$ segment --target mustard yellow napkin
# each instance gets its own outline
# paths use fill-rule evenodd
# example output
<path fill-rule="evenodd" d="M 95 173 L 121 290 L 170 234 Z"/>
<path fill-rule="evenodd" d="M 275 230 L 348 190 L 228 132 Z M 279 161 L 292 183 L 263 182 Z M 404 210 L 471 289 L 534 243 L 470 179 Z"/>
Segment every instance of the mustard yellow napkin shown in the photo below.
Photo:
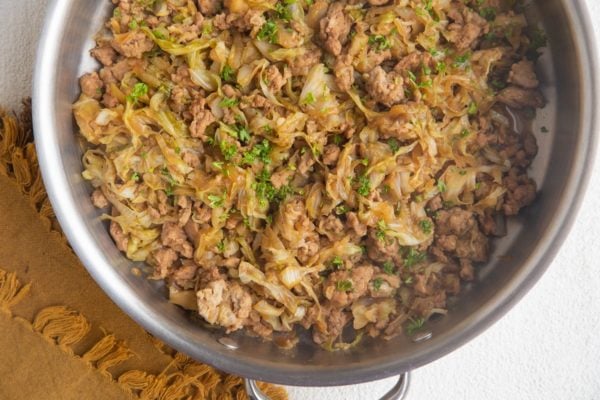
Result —
<path fill-rule="evenodd" d="M 39 172 L 31 131 L 30 103 L 25 103 L 23 114 L 18 117 L 0 110 L 0 399 L 12 400 L 127 399 L 169 400 L 190 399 L 247 399 L 241 378 L 225 374 L 174 351 L 148 334 L 116 306 L 95 283 L 68 246 L 60 231 L 47 198 Z M 261 388 L 274 399 L 287 399 L 283 388 L 262 384 Z"/>

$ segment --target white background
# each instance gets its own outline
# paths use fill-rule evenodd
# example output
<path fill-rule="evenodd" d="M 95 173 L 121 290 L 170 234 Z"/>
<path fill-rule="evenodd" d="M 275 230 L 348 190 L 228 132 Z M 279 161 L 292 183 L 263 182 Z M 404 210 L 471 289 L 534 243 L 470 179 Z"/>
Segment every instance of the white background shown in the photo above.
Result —
<path fill-rule="evenodd" d="M 414 372 L 408 400 L 496 399 L 500 400 L 543 399 L 600 400 L 600 272 L 597 265 L 600 260 L 600 164 L 597 163 L 584 203 L 572 231 L 549 270 L 529 293 L 509 314 L 480 336 L 450 355 Z M 0 104 L 16 108 L 20 99 L 30 94 L 32 69 L 37 38 L 42 22 L 46 0 L 0 0 Z M 395 378 L 383 381 L 349 387 L 320 389 L 290 388 L 291 399 L 306 399 L 363 400 L 376 399 L 395 383 Z M 586 0 L 593 20 L 600 21 L 600 1 Z M 600 31 L 600 27 L 595 26 L 597 38 Z"/>

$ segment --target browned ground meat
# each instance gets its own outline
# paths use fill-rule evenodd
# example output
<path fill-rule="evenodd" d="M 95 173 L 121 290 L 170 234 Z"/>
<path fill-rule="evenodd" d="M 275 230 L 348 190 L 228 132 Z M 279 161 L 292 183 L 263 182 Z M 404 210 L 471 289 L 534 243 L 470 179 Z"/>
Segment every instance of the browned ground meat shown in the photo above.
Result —
<path fill-rule="evenodd" d="M 366 88 L 370 95 L 381 103 L 389 107 L 402 101 L 405 95 L 404 93 L 405 89 L 403 85 L 403 78 L 394 73 L 386 73 L 384 69 L 378 66 L 375 69 L 366 75 Z"/>
<path fill-rule="evenodd" d="M 320 21 L 320 37 L 324 42 L 324 48 L 334 55 L 340 55 L 342 47 L 346 42 L 351 29 L 352 21 L 349 16 L 349 15 L 343 12 L 344 4 L 340 2 L 333 2 L 330 5 L 326 16 Z"/>
<path fill-rule="evenodd" d="M 533 89 L 539 87 L 539 82 L 536 75 L 534 68 L 534 64 L 529 60 L 522 60 L 512 66 L 509 76 L 508 81 L 509 82 L 516 85 L 526 89 Z"/>
<path fill-rule="evenodd" d="M 338 86 L 341 90 L 346 91 L 350 89 L 354 82 L 354 69 L 351 63 L 352 59 L 348 56 L 342 56 L 337 59 L 334 67 L 334 71 L 336 78 L 336 82 Z"/>
<path fill-rule="evenodd" d="M 142 31 L 134 31 L 118 35 L 111 43 L 115 50 L 126 57 L 137 58 L 141 58 L 144 53 L 150 51 L 154 46 L 154 42 L 150 39 Z"/>
<path fill-rule="evenodd" d="M 152 278 L 166 281 L 172 301 L 196 312 L 209 323 L 230 332 L 242 329 L 287 347 L 296 344 L 296 324 L 311 330 L 314 341 L 328 349 L 348 349 L 354 335 L 390 338 L 404 330 L 410 334 L 436 313 L 445 313 L 448 297 L 460 294 L 462 282 L 476 280 L 479 265 L 490 257 L 490 238 L 506 233 L 502 217 L 515 215 L 536 199 L 536 185 L 527 172 L 538 151 L 537 139 L 527 127 L 534 110 L 545 104 L 532 55 L 530 32 L 516 4 L 500 0 L 417 2 L 366 0 L 256 3 L 227 0 L 168 1 L 164 5 L 150 1 L 112 0 L 117 6 L 91 53 L 99 62 L 99 70 L 80 77 L 81 95 L 73 110 L 87 144 L 83 177 L 92 182 L 91 204 L 110 215 L 109 232 L 119 249 L 134 261 L 146 261 L 154 270 Z"/>
<path fill-rule="evenodd" d="M 91 51 L 92 56 L 96 58 L 99 61 L 105 66 L 111 66 L 114 62 L 117 56 L 117 54 L 113 48 L 108 46 L 104 46 L 102 47 L 97 47 Z"/>
<path fill-rule="evenodd" d="M 509 86 L 501 91 L 498 95 L 498 101 L 499 101 L 509 106 L 517 109 L 527 107 L 536 108 L 540 108 L 544 106 L 546 102 L 542 94 L 536 90 L 526 89 L 515 86 Z"/>
<path fill-rule="evenodd" d="M 81 77 L 80 82 L 81 89 L 83 93 L 88 96 L 99 100 L 102 96 L 103 83 L 99 76 L 97 72 L 93 72 L 85 75 Z"/>

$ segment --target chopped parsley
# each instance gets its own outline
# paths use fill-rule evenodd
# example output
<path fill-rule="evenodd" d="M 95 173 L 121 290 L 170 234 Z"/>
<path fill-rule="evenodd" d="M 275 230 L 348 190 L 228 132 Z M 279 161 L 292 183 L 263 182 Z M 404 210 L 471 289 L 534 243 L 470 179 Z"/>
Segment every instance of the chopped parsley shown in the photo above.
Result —
<path fill-rule="evenodd" d="M 446 184 L 443 181 L 439 180 L 438 180 L 436 185 L 439 192 L 442 193 L 446 192 L 447 188 Z"/>
<path fill-rule="evenodd" d="M 252 186 L 255 191 L 261 205 L 266 207 L 271 202 L 282 202 L 286 197 L 295 191 L 288 185 L 283 185 L 280 189 L 276 189 L 270 181 L 271 176 L 267 170 L 263 169 L 256 177 L 256 182 Z"/>
<path fill-rule="evenodd" d="M 219 146 L 220 150 L 223 157 L 226 161 L 229 161 L 233 159 L 237 153 L 238 150 L 236 145 L 231 143 L 228 143 L 224 141 L 220 141 Z"/>
<path fill-rule="evenodd" d="M 380 290 L 383 283 L 383 279 L 380 277 L 373 279 L 373 289 L 374 287 L 375 291 L 379 291 Z"/>
<path fill-rule="evenodd" d="M 478 111 L 478 107 L 476 103 L 475 102 L 471 102 L 467 110 L 468 115 L 472 116 L 476 115 Z"/>
<path fill-rule="evenodd" d="M 221 73 L 220 75 L 222 80 L 226 82 L 232 82 L 234 79 L 234 71 L 230 66 L 226 64 L 222 69 Z"/>
<path fill-rule="evenodd" d="M 369 177 L 365 175 L 360 175 L 357 179 L 358 186 L 357 191 L 360 195 L 365 196 L 365 197 L 369 195 L 371 191 L 371 186 Z"/>
<path fill-rule="evenodd" d="M 388 146 L 389 146 L 393 153 L 395 153 L 399 150 L 400 146 L 400 144 L 398 140 L 394 138 L 390 138 L 387 142 Z"/>
<path fill-rule="evenodd" d="M 408 74 L 407 72 L 410 81 L 411 81 L 416 84 L 416 81 L 417 79 L 415 75 L 412 71 L 408 71 Z"/>
<path fill-rule="evenodd" d="M 340 205 L 335 208 L 335 212 L 337 215 L 341 215 L 346 214 L 349 210 L 347 206 L 345 205 Z"/>
<path fill-rule="evenodd" d="M 308 105 L 313 104 L 316 100 L 312 92 L 310 92 L 301 100 L 300 104 L 303 105 Z"/>
<path fill-rule="evenodd" d="M 419 221 L 419 226 L 423 232 L 423 233 L 428 234 L 430 234 L 432 231 L 433 225 L 431 221 L 427 219 L 426 219 Z"/>
<path fill-rule="evenodd" d="M 341 145 L 343 142 L 343 136 L 339 134 L 335 134 L 333 138 L 333 143 L 337 145 Z"/>
<path fill-rule="evenodd" d="M 490 83 L 493 88 L 497 90 L 499 90 L 503 89 L 507 87 L 507 83 L 501 80 L 497 79 L 492 79 Z"/>
<path fill-rule="evenodd" d="M 208 195 L 207 197 L 209 201 L 209 206 L 212 208 L 218 208 L 223 206 L 225 201 L 225 194 L 221 195 L 221 196 L 212 194 L 214 195 Z"/>
<path fill-rule="evenodd" d="M 406 329 L 408 335 L 412 335 L 418 331 L 422 328 L 425 322 L 425 319 L 421 318 L 417 318 L 417 319 L 410 318 L 408 323 Z"/>
<path fill-rule="evenodd" d="M 368 39 L 368 44 L 375 48 L 377 51 L 381 51 L 392 48 L 391 47 L 391 43 L 390 42 L 385 36 L 381 35 L 370 35 Z"/>
<path fill-rule="evenodd" d="M 539 56 L 539 49 L 547 46 L 547 38 L 545 33 L 543 29 L 539 28 L 534 28 L 528 32 L 528 36 L 530 43 L 528 47 L 528 51 L 527 54 L 528 58 L 533 59 L 537 59 Z"/>
<path fill-rule="evenodd" d="M 467 53 L 457 56 L 454 61 L 453 66 L 453 67 L 458 68 L 464 68 L 468 66 L 469 65 L 470 53 L 467 52 Z"/>
<path fill-rule="evenodd" d="M 166 36 L 163 30 L 159 29 L 155 29 L 152 31 L 153 35 L 158 39 L 163 40 L 169 39 L 168 38 L 167 34 Z"/>
<path fill-rule="evenodd" d="M 231 98 L 225 97 L 220 101 L 219 105 L 222 107 L 227 108 L 235 106 L 238 104 L 239 104 L 239 100 L 234 98 Z"/>
<path fill-rule="evenodd" d="M 387 261 L 383 263 L 383 269 L 386 274 L 391 275 L 395 274 L 395 268 L 394 264 L 390 261 Z"/>
<path fill-rule="evenodd" d="M 263 24 L 257 35 L 258 40 L 267 41 L 272 44 L 276 43 L 278 29 L 276 24 L 272 21 L 268 21 Z"/>
<path fill-rule="evenodd" d="M 353 286 L 352 281 L 348 280 L 341 280 L 337 282 L 336 287 L 338 291 L 341 291 L 346 292 L 352 290 Z"/>
<path fill-rule="evenodd" d="M 342 266 L 343 268 L 343 261 L 340 256 L 335 256 L 331 262 L 332 266 L 337 267 L 335 268 L 340 269 Z"/>
<path fill-rule="evenodd" d="M 292 15 L 290 10 L 287 6 L 287 5 L 283 4 L 279 1 L 275 6 L 275 12 L 278 18 L 284 21 L 289 22 L 292 20 Z"/>
<path fill-rule="evenodd" d="M 255 144 L 253 148 L 249 151 L 245 152 L 242 158 L 243 164 L 253 164 L 257 159 L 261 161 L 265 164 L 270 164 L 271 162 L 270 156 L 271 148 L 271 144 L 267 139 L 263 139 L 262 142 Z"/>
<path fill-rule="evenodd" d="M 414 248 L 413 247 L 409 247 L 404 249 L 404 265 L 407 269 L 423 261 L 426 257 L 426 253 L 422 252 L 420 252 Z"/>
<path fill-rule="evenodd" d="M 142 82 L 137 82 L 134 86 L 132 90 L 128 96 L 127 97 L 127 101 L 133 104 L 137 104 L 140 97 L 142 97 L 148 94 L 149 89 L 148 85 Z"/>
<path fill-rule="evenodd" d="M 130 30 L 135 30 L 139 28 L 139 26 L 138 22 L 134 19 L 129 22 L 128 26 Z"/>
<path fill-rule="evenodd" d="M 440 62 L 437 62 L 435 68 L 437 73 L 440 74 L 445 72 L 447 68 L 446 63 L 442 61 L 438 61 Z"/>
<path fill-rule="evenodd" d="M 221 241 L 217 244 L 217 248 L 220 253 L 223 253 L 225 249 L 225 243 L 223 239 L 222 241 Z"/>
<path fill-rule="evenodd" d="M 495 20 L 497 15 L 497 11 L 495 8 L 491 7 L 485 7 L 479 11 L 479 14 L 484 18 L 489 21 L 491 21 Z"/>
<path fill-rule="evenodd" d="M 465 138 L 469 136 L 470 135 L 470 131 L 465 128 L 466 129 L 463 129 L 459 135 L 461 138 Z"/>
<path fill-rule="evenodd" d="M 387 230 L 388 230 L 387 226 L 385 222 L 386 221 L 379 221 L 377 224 L 375 235 L 380 240 L 385 240 Z"/>

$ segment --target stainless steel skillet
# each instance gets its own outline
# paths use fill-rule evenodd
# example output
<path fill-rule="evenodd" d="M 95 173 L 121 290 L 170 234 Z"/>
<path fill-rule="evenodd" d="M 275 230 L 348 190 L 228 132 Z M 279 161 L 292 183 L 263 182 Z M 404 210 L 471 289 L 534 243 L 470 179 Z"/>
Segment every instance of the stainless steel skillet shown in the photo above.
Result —
<path fill-rule="evenodd" d="M 533 132 L 539 133 L 541 125 L 547 127 L 550 134 L 537 134 L 541 151 L 531 173 L 541 187 L 537 202 L 509 224 L 509 235 L 496 243 L 492 261 L 479 271 L 478 282 L 467 289 L 452 306 L 448 316 L 431 324 L 429 339 L 415 343 L 402 336 L 390 341 L 368 341 L 346 353 L 330 353 L 314 346 L 310 340 L 304 340 L 293 350 L 283 351 L 270 343 L 264 343 L 240 334 L 224 339 L 222 333 L 204 329 L 178 308 L 168 303 L 160 285 L 130 273 L 133 264 L 119 253 L 89 200 L 89 187 L 81 178 L 81 151 L 72 119 L 71 105 L 78 95 L 78 76 L 95 68 L 94 62 L 88 54 L 93 45 L 92 37 L 101 27 L 109 12 L 110 2 L 95 0 L 53 0 L 49 7 L 38 53 L 34 85 L 34 117 L 37 149 L 46 187 L 61 225 L 75 251 L 96 281 L 119 306 L 147 330 L 178 350 L 218 368 L 244 377 L 278 383 L 305 386 L 326 386 L 358 383 L 400 374 L 433 361 L 454 350 L 480 333 L 506 313 L 533 285 L 544 272 L 570 229 L 587 183 L 597 141 L 599 88 L 592 29 L 582 0 L 545 0 L 532 4 L 531 15 L 545 26 L 551 46 L 541 61 L 544 92 L 550 103 L 539 115 Z"/>

